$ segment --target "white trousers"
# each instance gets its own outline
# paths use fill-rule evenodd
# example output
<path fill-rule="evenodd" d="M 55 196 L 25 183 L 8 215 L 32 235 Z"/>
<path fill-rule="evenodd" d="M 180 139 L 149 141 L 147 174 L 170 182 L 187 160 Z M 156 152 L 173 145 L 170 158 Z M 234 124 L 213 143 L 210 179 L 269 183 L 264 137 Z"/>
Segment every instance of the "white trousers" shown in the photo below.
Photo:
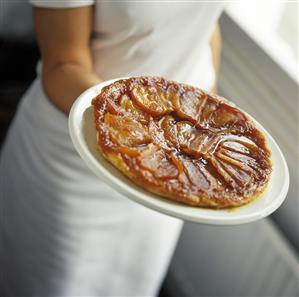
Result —
<path fill-rule="evenodd" d="M 179 236 L 182 225 L 181 221 L 158 213 L 136 204 L 120 195 L 92 174 L 76 153 L 70 139 L 67 126 L 67 117 L 50 103 L 43 92 L 40 80 L 36 79 L 23 98 L 21 102 L 2 151 L 0 164 L 0 265 L 3 275 L 0 286 L 7 296 L 155 296 L 164 277 Z"/>

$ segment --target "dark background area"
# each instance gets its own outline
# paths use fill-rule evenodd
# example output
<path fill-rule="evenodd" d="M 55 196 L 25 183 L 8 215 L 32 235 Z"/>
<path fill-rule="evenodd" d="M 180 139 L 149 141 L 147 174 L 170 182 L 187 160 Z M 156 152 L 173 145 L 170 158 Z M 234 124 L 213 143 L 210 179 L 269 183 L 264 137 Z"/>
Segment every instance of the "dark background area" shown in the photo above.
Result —
<path fill-rule="evenodd" d="M 0 39 L 0 117 L 0 146 L 2 146 L 7 130 L 16 110 L 19 100 L 31 83 L 36 75 L 35 72 L 36 64 L 39 57 L 38 49 L 35 43 L 23 43 L 19 41 L 5 40 Z"/>

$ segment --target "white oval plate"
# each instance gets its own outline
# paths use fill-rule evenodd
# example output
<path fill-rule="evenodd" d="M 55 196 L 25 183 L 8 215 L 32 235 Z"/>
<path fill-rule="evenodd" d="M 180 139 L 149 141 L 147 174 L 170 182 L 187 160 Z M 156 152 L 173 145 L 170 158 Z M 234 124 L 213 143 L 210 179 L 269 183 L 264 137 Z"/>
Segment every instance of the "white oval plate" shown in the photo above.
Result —
<path fill-rule="evenodd" d="M 287 165 L 283 155 L 277 144 L 268 132 L 256 121 L 257 127 L 264 132 L 269 146 L 272 151 L 273 171 L 266 191 L 257 199 L 247 205 L 231 210 L 215 210 L 189 206 L 181 204 L 164 199 L 159 196 L 146 191 L 132 182 L 119 171 L 102 156 L 97 148 L 96 135 L 93 113 L 93 108 L 90 103 L 94 97 L 99 94 L 102 88 L 119 79 L 109 80 L 87 90 L 79 96 L 73 105 L 69 117 L 69 129 L 72 140 L 75 147 L 81 157 L 87 165 L 98 177 L 106 182 L 113 188 L 128 198 L 147 207 L 162 213 L 185 220 L 200 223 L 219 225 L 232 225 L 252 222 L 267 216 L 273 212 L 281 205 L 285 198 L 289 187 L 289 175 Z"/>

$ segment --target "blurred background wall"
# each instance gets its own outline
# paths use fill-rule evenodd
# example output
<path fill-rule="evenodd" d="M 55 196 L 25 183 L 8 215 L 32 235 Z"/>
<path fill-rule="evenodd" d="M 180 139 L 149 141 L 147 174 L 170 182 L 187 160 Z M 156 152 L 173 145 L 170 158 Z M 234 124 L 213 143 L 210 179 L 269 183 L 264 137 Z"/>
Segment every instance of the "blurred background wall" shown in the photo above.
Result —
<path fill-rule="evenodd" d="M 35 76 L 35 66 L 38 59 L 38 52 L 33 32 L 32 13 L 32 9 L 28 2 L 22 0 L 18 1 L 0 0 L 0 88 L 0 146 L 2 143 L 10 122 L 14 114 L 17 105 L 21 96 L 25 91 Z"/>

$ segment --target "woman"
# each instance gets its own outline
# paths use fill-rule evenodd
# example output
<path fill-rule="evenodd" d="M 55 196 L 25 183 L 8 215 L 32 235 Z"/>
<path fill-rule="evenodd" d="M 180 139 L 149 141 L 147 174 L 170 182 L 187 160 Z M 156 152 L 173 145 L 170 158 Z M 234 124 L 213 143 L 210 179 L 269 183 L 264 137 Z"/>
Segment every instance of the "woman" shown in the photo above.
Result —
<path fill-rule="evenodd" d="M 80 1 L 74 0 L 58 1 L 32 0 L 37 38 L 42 58 L 37 68 L 38 76 L 23 98 L 5 143 L 1 157 L 0 174 L 1 204 L 5 208 L 1 220 L 1 265 L 4 269 L 5 296 L 153 296 L 157 294 L 174 250 L 182 225 L 181 221 L 155 212 L 138 205 L 119 195 L 93 175 L 85 166 L 75 151 L 69 137 L 67 125 L 67 115 L 75 99 L 86 89 L 104 80 L 120 77 L 139 75 L 158 75 L 211 90 L 215 83 L 215 73 L 213 65 L 217 60 L 219 45 L 216 31 L 213 36 L 213 56 L 209 44 L 222 7 L 219 3 L 174 2 Z"/>

